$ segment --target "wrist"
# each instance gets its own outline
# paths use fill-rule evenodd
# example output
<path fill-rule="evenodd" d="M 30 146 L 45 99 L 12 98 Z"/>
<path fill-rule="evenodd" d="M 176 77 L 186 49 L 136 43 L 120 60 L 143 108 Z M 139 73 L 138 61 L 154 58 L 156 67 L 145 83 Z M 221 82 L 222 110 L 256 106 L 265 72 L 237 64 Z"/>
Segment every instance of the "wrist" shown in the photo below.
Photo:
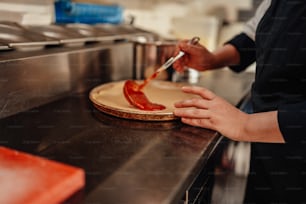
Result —
<path fill-rule="evenodd" d="M 243 113 L 245 114 L 245 117 L 241 120 L 243 121 L 242 124 L 240 133 L 239 137 L 241 138 L 241 142 L 242 141 L 250 142 L 251 140 L 251 134 L 253 125 L 252 124 L 252 114 Z"/>
<path fill-rule="evenodd" d="M 250 141 L 250 128 L 249 124 L 251 123 L 251 114 L 248 114 L 244 112 L 241 112 L 241 117 L 239 119 L 239 126 L 238 124 L 239 129 L 237 133 L 237 140 L 240 141 Z"/>
<path fill-rule="evenodd" d="M 247 114 L 241 127 L 242 127 L 239 136 L 243 141 L 256 142 L 277 143 L 283 143 L 285 142 L 278 125 L 277 116 L 277 111 L 272 111 L 270 112 L 265 112 L 259 113 Z"/>

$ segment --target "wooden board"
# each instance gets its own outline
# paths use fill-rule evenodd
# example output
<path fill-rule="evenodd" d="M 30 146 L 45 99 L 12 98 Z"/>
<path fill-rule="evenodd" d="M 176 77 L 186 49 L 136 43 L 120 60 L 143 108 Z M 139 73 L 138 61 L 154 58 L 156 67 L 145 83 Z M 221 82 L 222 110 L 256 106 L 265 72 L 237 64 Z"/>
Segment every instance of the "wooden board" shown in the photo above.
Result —
<path fill-rule="evenodd" d="M 166 109 L 159 111 L 146 111 L 138 109 L 129 104 L 125 98 L 123 92 L 123 86 L 125 81 L 114 82 L 103 84 L 94 88 L 89 95 L 90 100 L 91 100 L 96 108 L 105 113 L 115 116 L 123 118 L 138 120 L 155 121 L 166 121 L 179 119 L 173 114 L 174 107 L 174 103 L 178 101 L 193 97 L 189 94 L 183 93 L 180 88 L 185 84 L 166 81 L 153 80 L 144 89 L 143 91 L 150 101 L 154 103 L 158 103 L 166 106 Z"/>
<path fill-rule="evenodd" d="M 4 147 L 0 147 L 0 203 L 11 204 L 39 204 L 44 203 L 53 204 L 60 203 L 69 198 L 74 193 L 83 187 L 85 183 L 84 171 L 81 169 L 39 157 Z"/>

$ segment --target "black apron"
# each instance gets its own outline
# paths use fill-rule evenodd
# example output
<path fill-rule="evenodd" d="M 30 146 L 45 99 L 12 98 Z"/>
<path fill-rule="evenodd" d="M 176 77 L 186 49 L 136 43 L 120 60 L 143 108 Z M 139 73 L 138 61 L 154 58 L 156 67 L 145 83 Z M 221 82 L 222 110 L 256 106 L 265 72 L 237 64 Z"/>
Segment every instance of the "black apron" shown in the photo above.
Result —
<path fill-rule="evenodd" d="M 257 27 L 255 43 L 256 45 L 256 72 L 255 81 L 252 87 L 252 100 L 254 112 L 262 112 L 274 110 L 278 110 L 284 106 L 297 103 L 301 101 L 306 101 L 306 16 L 306 1 L 300 0 L 273 0 L 269 8 Z M 251 152 L 250 175 L 249 173 L 248 182 L 245 199 L 245 203 L 306 203 L 306 133 L 296 130 L 284 137 L 290 137 L 290 142 L 282 144 L 252 143 Z M 281 120 L 291 120 L 289 118 Z"/>

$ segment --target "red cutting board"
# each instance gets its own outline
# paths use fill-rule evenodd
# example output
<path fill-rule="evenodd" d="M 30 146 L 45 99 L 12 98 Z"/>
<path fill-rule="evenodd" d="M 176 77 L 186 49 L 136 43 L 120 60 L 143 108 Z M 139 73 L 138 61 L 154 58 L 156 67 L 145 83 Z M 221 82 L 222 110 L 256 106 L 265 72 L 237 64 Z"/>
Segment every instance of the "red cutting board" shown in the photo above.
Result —
<path fill-rule="evenodd" d="M 41 204 L 46 203 L 51 204 L 59 203 L 70 197 L 75 192 L 83 187 L 85 183 L 85 175 L 82 169 L 74 167 L 25 153 L 2 147 L 0 147 L 0 203 L 11 204 Z"/>

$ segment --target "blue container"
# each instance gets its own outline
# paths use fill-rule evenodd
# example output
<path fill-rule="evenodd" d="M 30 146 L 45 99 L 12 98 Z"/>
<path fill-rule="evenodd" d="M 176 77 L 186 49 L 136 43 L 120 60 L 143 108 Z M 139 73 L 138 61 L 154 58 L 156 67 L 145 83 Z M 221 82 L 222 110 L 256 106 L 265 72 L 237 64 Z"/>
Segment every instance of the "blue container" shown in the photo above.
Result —
<path fill-rule="evenodd" d="M 84 23 L 88 24 L 105 23 L 118 24 L 122 23 L 123 19 L 123 8 L 118 5 L 100 5 L 96 4 L 78 3 L 74 3 L 69 0 L 59 0 L 55 2 L 55 23 Z"/>

